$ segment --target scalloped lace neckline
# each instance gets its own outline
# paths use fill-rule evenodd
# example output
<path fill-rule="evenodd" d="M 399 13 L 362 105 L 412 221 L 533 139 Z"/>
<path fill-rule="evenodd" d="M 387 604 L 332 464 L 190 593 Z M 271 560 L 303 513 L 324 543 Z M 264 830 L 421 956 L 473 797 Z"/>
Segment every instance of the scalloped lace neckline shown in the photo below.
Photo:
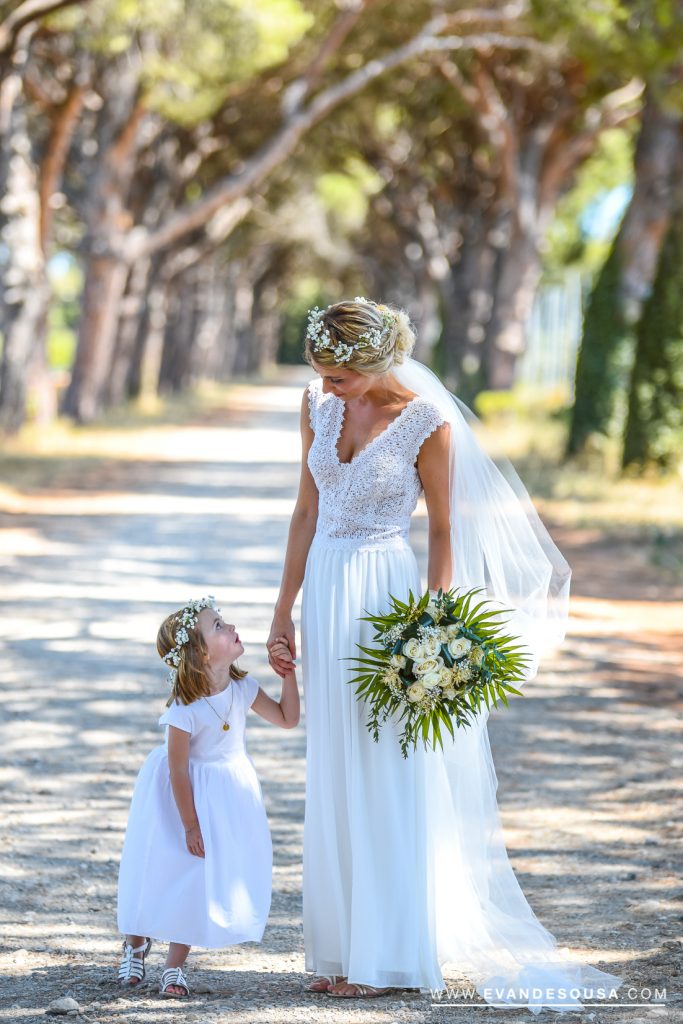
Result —
<path fill-rule="evenodd" d="M 341 413 L 338 418 L 339 422 L 333 440 L 333 452 L 336 462 L 341 466 L 351 466 L 378 441 L 390 433 L 395 425 L 399 422 L 410 407 L 420 399 L 421 395 L 414 395 L 401 410 L 387 425 L 383 430 L 369 441 L 348 461 L 343 461 L 339 458 L 338 447 L 346 417 L 346 403 L 335 395 L 331 395 L 341 406 Z"/>

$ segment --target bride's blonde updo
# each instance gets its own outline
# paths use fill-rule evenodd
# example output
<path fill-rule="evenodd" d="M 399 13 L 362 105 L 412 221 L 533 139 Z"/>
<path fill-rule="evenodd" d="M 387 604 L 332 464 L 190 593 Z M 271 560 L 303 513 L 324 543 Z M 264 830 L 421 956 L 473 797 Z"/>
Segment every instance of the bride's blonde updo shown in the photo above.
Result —
<path fill-rule="evenodd" d="M 304 358 L 309 364 L 313 361 L 324 366 L 339 366 L 364 374 L 380 374 L 403 362 L 412 352 L 416 339 L 409 318 L 404 311 L 358 297 L 352 301 L 343 301 L 330 305 L 323 311 L 316 308 L 310 312 L 305 344 Z"/>

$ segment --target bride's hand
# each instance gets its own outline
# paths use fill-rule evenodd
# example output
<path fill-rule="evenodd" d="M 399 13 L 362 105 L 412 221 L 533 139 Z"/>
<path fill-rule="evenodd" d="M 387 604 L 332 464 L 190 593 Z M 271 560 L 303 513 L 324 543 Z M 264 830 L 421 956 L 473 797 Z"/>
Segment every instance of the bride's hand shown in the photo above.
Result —
<path fill-rule="evenodd" d="M 273 621 L 267 643 L 269 663 L 279 676 L 283 676 L 291 670 L 292 663 L 296 657 L 296 646 L 294 626 L 291 617 L 276 616 Z M 283 637 L 287 643 L 289 658 L 274 657 L 273 648 L 276 642 Z M 279 651 L 283 650 L 280 646 Z"/>

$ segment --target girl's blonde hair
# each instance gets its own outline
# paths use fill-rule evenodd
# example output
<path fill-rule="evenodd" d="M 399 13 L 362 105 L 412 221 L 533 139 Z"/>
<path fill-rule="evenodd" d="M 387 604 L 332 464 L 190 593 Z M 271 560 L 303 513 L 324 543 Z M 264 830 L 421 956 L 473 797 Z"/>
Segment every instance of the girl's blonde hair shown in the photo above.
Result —
<path fill-rule="evenodd" d="M 348 346 L 354 350 L 348 359 L 340 360 L 334 351 L 334 347 L 317 347 L 314 339 L 307 335 L 305 344 L 304 357 L 309 364 L 313 361 L 324 366 L 341 366 L 365 375 L 386 373 L 392 366 L 401 364 L 411 353 L 415 345 L 416 337 L 408 316 L 403 310 L 369 301 L 359 299 L 352 301 L 342 301 L 328 306 L 322 314 L 322 328 L 336 345 Z M 378 347 L 367 345 L 356 347 L 361 335 L 375 331 L 381 331 L 381 341 Z M 385 328 L 387 313 L 391 326 Z"/>
<path fill-rule="evenodd" d="M 186 627 L 189 640 L 180 647 L 180 659 L 175 671 L 171 694 L 167 702 L 167 707 L 176 702 L 187 705 L 203 696 L 209 696 L 211 686 L 205 659 L 208 652 L 205 642 L 198 625 Z M 183 609 L 179 609 L 165 619 L 159 629 L 157 637 L 157 651 L 164 661 L 176 646 L 176 635 L 182 624 Z M 229 670 L 231 679 L 238 680 L 246 677 L 247 673 L 232 663 Z"/>

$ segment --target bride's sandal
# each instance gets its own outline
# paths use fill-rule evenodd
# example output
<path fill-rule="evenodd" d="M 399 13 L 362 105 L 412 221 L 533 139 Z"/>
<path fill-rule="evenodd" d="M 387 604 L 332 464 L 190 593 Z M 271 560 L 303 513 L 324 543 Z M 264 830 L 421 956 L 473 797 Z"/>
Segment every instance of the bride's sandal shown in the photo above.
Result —
<path fill-rule="evenodd" d="M 181 967 L 169 967 L 164 970 L 161 977 L 159 987 L 159 992 L 162 997 L 168 998 L 184 999 L 190 997 L 190 990 L 186 979 Z M 170 991 L 174 988 L 181 988 L 181 992 Z"/>
<path fill-rule="evenodd" d="M 331 975 L 329 976 L 317 976 L 306 988 L 307 992 L 318 993 L 326 993 L 335 985 L 347 980 L 343 976 Z"/>
<path fill-rule="evenodd" d="M 145 957 L 149 953 L 152 942 L 150 937 L 140 946 L 134 949 L 124 938 L 123 945 L 123 954 L 118 973 L 118 982 L 121 987 L 138 988 L 142 986 L 145 978 Z"/>
<path fill-rule="evenodd" d="M 328 989 L 326 993 L 329 997 L 344 999 L 366 999 L 375 998 L 391 994 L 395 990 L 390 987 L 382 988 L 355 983 L 343 982 L 350 988 L 354 990 L 353 992 L 342 992 L 336 991 L 332 988 Z"/>

